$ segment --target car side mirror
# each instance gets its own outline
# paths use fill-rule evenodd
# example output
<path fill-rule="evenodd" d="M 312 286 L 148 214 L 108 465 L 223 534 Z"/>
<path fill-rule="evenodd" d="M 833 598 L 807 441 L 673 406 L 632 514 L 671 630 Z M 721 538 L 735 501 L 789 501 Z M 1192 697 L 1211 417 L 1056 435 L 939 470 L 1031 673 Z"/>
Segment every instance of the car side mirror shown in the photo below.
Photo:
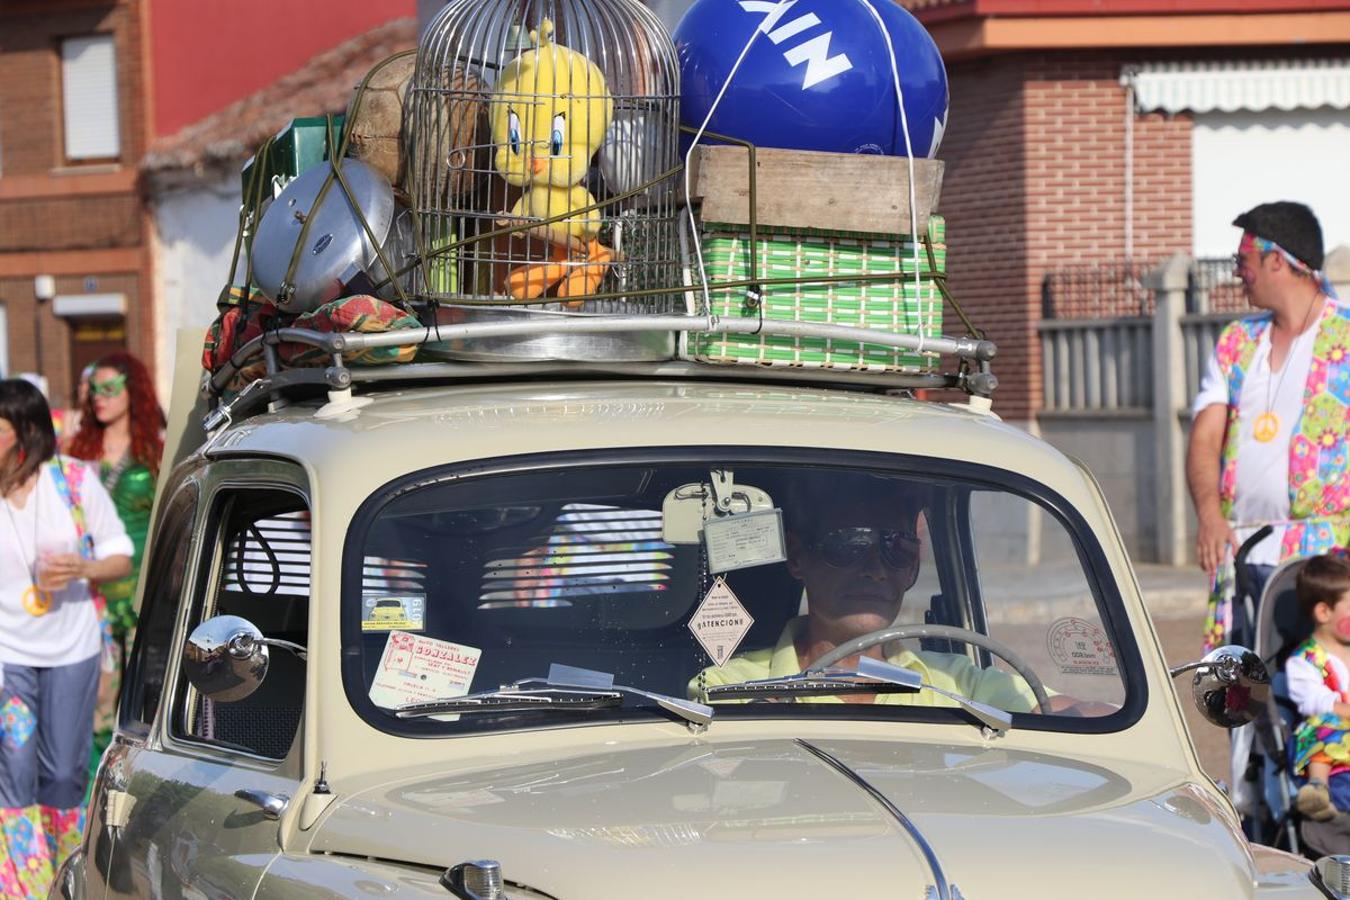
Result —
<path fill-rule="evenodd" d="M 217 702 L 234 702 L 248 697 L 261 685 L 269 666 L 269 647 L 285 648 L 305 660 L 306 648 L 288 641 L 266 638 L 256 626 L 240 616 L 222 615 L 205 620 L 195 628 L 185 643 L 182 662 L 185 678 L 204 696 Z"/>
<path fill-rule="evenodd" d="M 1235 728 L 1252 722 L 1265 707 L 1268 701 L 1270 686 L 1269 673 L 1257 654 L 1239 645 L 1228 645 L 1214 649 L 1201 660 L 1171 669 L 1172 677 L 1194 669 L 1192 684 L 1193 700 L 1202 715 L 1213 724 L 1226 728 Z"/>

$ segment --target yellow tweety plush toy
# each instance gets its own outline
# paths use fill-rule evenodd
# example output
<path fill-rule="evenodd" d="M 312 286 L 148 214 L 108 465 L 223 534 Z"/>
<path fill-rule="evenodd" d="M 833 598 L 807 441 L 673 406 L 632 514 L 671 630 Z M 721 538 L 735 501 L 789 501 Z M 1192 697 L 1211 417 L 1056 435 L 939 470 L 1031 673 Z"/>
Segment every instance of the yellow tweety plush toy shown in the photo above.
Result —
<path fill-rule="evenodd" d="M 535 47 L 521 54 L 503 69 L 490 101 L 490 125 L 495 148 L 494 165 L 509 184 L 526 189 L 509 214 L 513 218 L 546 219 L 594 205 L 596 199 L 580 184 L 603 141 L 613 115 L 613 101 L 600 68 L 582 54 L 553 42 L 554 24 L 547 19 L 530 35 Z M 518 266 L 507 275 L 506 288 L 515 299 L 537 298 L 555 286 L 558 298 L 579 298 L 598 290 L 614 254 L 597 240 L 602 218 L 594 209 L 535 229 L 551 244 L 551 260 Z"/>

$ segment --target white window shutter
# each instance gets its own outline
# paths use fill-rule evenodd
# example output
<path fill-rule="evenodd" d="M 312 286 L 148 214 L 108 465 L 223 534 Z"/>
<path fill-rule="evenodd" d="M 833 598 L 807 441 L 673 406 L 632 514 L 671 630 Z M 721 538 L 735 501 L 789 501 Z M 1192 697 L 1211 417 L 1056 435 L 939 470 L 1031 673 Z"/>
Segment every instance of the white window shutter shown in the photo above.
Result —
<path fill-rule="evenodd" d="M 120 156 L 120 147 L 115 46 L 111 35 L 94 35 L 67 39 L 62 42 L 62 57 L 65 154 L 69 160 L 112 158 Z"/>

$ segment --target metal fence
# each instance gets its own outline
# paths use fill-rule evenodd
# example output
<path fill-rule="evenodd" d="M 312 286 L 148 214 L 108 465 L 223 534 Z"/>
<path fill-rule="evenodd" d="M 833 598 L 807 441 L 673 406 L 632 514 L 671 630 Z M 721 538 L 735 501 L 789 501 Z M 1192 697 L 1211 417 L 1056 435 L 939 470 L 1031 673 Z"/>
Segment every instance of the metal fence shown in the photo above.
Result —
<path fill-rule="evenodd" d="M 1043 320 L 1105 319 L 1152 315 L 1155 309 L 1155 296 L 1143 284 L 1144 276 L 1157 265 L 1157 261 L 1128 259 L 1106 262 L 1068 264 L 1056 267 L 1043 276 L 1041 292 Z M 1192 261 L 1186 300 L 1187 314 L 1235 313 L 1247 310 L 1248 306 L 1241 283 L 1235 275 L 1233 256 L 1198 258 Z"/>
<path fill-rule="evenodd" d="M 1093 319 L 1152 315 L 1154 307 L 1153 294 L 1145 288 L 1142 280 L 1153 264 L 1148 261 L 1127 259 L 1113 262 L 1074 264 L 1057 267 L 1046 274 L 1042 282 L 1042 318 L 1048 320 Z"/>
<path fill-rule="evenodd" d="M 1240 280 L 1236 276 L 1233 256 L 1208 258 L 1196 258 L 1191 265 L 1186 309 L 1188 314 L 1225 313 L 1234 314 L 1246 312 L 1249 308 Z"/>
<path fill-rule="evenodd" d="M 1200 382 L 1217 339 L 1224 326 L 1240 314 L 1231 311 L 1185 315 L 1180 319 L 1185 364 L 1186 398 L 1194 398 L 1198 392 Z"/>
<path fill-rule="evenodd" d="M 1090 320 L 1045 321 L 1040 327 L 1043 363 L 1043 409 L 1056 412 L 1097 411 L 1146 413 L 1152 406 L 1153 385 L 1152 364 L 1152 317 L 1131 317 Z"/>
<path fill-rule="evenodd" d="M 1082 413 L 1094 415 L 1145 415 L 1154 408 L 1155 327 L 1158 306 L 1154 292 L 1144 286 L 1145 269 L 1130 262 L 1066 266 L 1049 273 L 1043 283 L 1043 312 L 1047 313 L 1039 328 L 1042 355 L 1042 410 L 1051 413 Z M 1185 313 L 1161 326 L 1178 330 L 1186 398 L 1194 397 L 1218 335 L 1224 325 L 1248 309 L 1230 257 L 1192 260 L 1186 281 Z"/>

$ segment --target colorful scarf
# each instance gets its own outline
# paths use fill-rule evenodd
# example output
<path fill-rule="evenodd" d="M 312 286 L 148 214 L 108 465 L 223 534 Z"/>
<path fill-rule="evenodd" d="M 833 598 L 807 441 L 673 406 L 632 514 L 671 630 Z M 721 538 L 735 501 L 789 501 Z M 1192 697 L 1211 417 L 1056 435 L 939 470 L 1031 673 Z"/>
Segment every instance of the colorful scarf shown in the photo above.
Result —
<path fill-rule="evenodd" d="M 1322 293 L 1334 300 L 1340 299 L 1334 287 L 1324 272 L 1313 268 L 1274 242 L 1244 231 L 1239 247 L 1239 254 L 1252 251 L 1263 253 L 1275 252 L 1280 254 L 1291 268 L 1300 273 L 1312 278 L 1317 282 Z"/>

